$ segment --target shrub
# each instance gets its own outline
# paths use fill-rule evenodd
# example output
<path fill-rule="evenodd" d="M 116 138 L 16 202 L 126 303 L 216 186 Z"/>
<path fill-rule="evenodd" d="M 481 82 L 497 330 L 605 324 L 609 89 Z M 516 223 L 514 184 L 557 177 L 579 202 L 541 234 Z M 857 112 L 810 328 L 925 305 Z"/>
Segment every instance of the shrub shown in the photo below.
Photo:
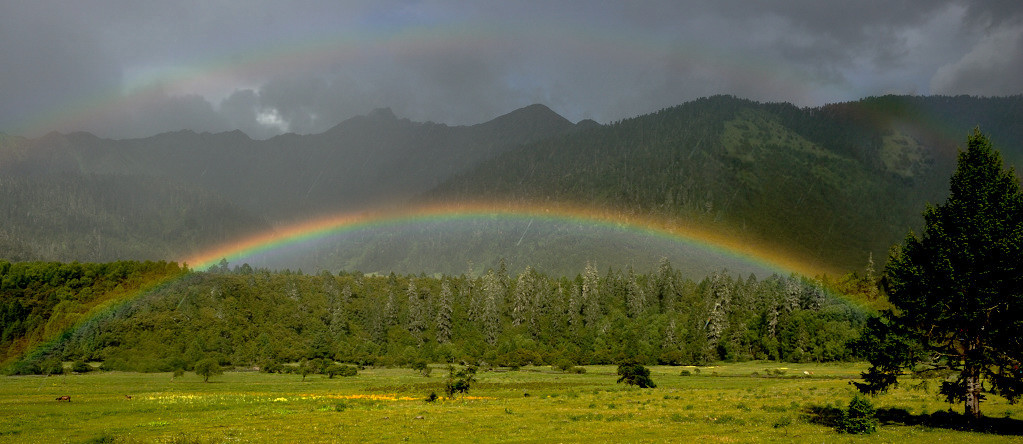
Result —
<path fill-rule="evenodd" d="M 642 388 L 653 388 L 657 386 L 650 377 L 650 370 L 638 363 L 632 362 L 627 362 L 619 365 L 617 373 L 620 377 L 617 382 L 620 383 L 623 381 L 630 385 L 636 385 Z"/>
<path fill-rule="evenodd" d="M 11 375 L 35 375 L 42 374 L 42 370 L 37 363 L 30 361 L 19 361 L 6 370 L 6 374 Z"/>
<path fill-rule="evenodd" d="M 869 434 L 876 431 L 878 423 L 875 409 L 869 400 L 857 394 L 853 398 L 850 402 L 847 409 L 843 413 L 838 425 L 837 429 L 841 432 L 853 434 Z"/>
<path fill-rule="evenodd" d="M 60 360 L 55 358 L 52 358 L 45 361 L 41 364 L 41 369 L 43 374 L 50 375 L 59 375 L 64 373 L 65 371 L 63 364 Z"/>
<path fill-rule="evenodd" d="M 774 428 L 779 428 L 786 427 L 792 424 L 792 418 L 789 416 L 783 416 L 773 423 L 772 426 Z"/>
<path fill-rule="evenodd" d="M 472 383 L 476 381 L 475 376 L 477 370 L 476 366 L 471 365 L 456 372 L 453 366 L 449 366 L 449 376 L 446 382 L 445 389 L 448 399 L 452 398 L 457 393 L 468 393 Z"/>
<path fill-rule="evenodd" d="M 284 370 L 283 366 L 281 363 L 274 361 L 269 361 L 260 366 L 260 371 L 267 373 L 282 373 Z"/>
<path fill-rule="evenodd" d="M 421 375 L 428 378 L 432 370 L 429 366 L 425 360 L 417 360 L 411 364 L 411 369 L 418 371 Z"/>
<path fill-rule="evenodd" d="M 565 358 L 566 359 L 561 359 L 555 362 L 552 366 L 555 369 L 565 372 L 567 372 L 575 366 L 575 364 L 572 360 Z"/>
<path fill-rule="evenodd" d="M 340 369 L 337 376 L 347 377 L 356 376 L 358 373 L 358 368 L 354 366 L 346 365 L 339 365 Z"/>
<path fill-rule="evenodd" d="M 74 362 L 72 366 L 72 370 L 77 373 L 86 373 L 91 371 L 94 369 L 90 365 L 83 360 L 79 360 Z"/>
<path fill-rule="evenodd" d="M 558 361 L 553 365 L 554 368 L 567 373 L 571 373 L 582 374 L 586 372 L 585 368 L 578 366 L 571 360 L 566 358 Z"/>
<path fill-rule="evenodd" d="M 329 379 L 333 379 L 333 377 L 339 374 L 342 370 L 342 366 L 335 364 L 330 364 L 325 368 L 323 373 L 327 375 Z"/>

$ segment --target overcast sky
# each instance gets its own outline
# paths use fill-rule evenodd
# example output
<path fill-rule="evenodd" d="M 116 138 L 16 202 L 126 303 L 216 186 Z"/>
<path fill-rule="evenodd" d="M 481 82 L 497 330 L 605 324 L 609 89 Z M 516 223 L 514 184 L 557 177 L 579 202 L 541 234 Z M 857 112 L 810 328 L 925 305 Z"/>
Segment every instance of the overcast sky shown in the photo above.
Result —
<path fill-rule="evenodd" d="M 574 122 L 588 117 L 603 123 L 647 113 L 707 95 L 728 94 L 764 101 L 788 101 L 804 107 L 883 94 L 1009 95 L 1023 93 L 1023 2 L 1016 0 L 968 1 L 918 0 L 848 1 L 789 0 L 769 1 L 721 0 L 714 1 L 662 0 L 596 1 L 181 0 L 167 1 L 109 0 L 3 0 L 0 9 L 0 132 L 36 137 L 49 131 L 87 130 L 105 137 L 141 137 L 172 130 L 220 131 L 239 129 L 258 139 L 285 132 L 320 133 L 342 120 L 388 106 L 400 117 L 453 124 L 477 124 L 531 103 L 543 103 Z"/>

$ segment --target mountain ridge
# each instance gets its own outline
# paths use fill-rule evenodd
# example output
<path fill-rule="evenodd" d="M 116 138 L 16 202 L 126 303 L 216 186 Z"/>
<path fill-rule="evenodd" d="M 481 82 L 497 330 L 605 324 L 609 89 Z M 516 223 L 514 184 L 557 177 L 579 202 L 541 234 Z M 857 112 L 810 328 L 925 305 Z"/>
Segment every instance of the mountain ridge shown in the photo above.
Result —
<path fill-rule="evenodd" d="M 238 131 L 217 133 L 171 132 L 140 139 L 109 140 L 85 133 L 49 134 L 38 139 L 0 138 L 0 172 L 20 181 L 14 191 L 0 187 L 0 192 L 24 195 L 27 188 L 45 189 L 59 177 L 101 178 L 107 185 L 127 176 L 183 193 L 196 202 L 162 196 L 155 201 L 187 210 L 197 202 L 218 202 L 223 211 L 208 210 L 207 214 L 232 214 L 247 226 L 280 226 L 314 217 L 387 204 L 402 206 L 464 200 L 569 203 L 631 214 L 644 214 L 724 232 L 748 242 L 774 246 L 838 271 L 859 269 L 870 255 L 879 257 L 919 223 L 923 205 L 941 201 L 947 193 L 947 179 L 966 133 L 979 123 L 1011 164 L 1020 165 L 1023 158 L 1022 96 L 996 98 L 885 96 L 804 109 L 787 103 L 764 103 L 728 96 L 712 96 L 604 125 L 585 120 L 574 124 L 542 104 L 529 105 L 477 125 L 455 126 L 400 118 L 387 108 L 349 119 L 320 134 L 285 134 L 257 141 Z M 382 240 L 362 239 L 360 246 L 335 247 L 321 267 L 385 271 L 398 262 L 414 264 L 454 261 L 444 269 L 464 269 L 464 261 L 436 256 L 427 261 L 399 256 L 423 253 L 432 241 L 390 239 L 389 255 L 374 254 Z M 76 259 L 72 251 L 54 257 L 44 235 L 29 235 L 22 219 L 8 218 L 0 238 L 20 240 L 10 251 L 37 251 L 36 258 Z M 229 226 L 212 215 L 206 222 L 193 221 L 192 240 L 174 239 L 161 232 L 132 236 L 133 242 L 162 244 L 153 251 L 174 251 L 174 241 L 199 249 L 201 226 Z M 494 249 L 498 243 L 481 238 L 473 246 L 456 237 L 448 251 L 469 250 L 494 257 L 526 253 Z M 101 196 L 90 196 L 52 219 L 79 220 L 82 212 L 93 214 Z M 103 227 L 50 224 L 83 237 Z M 131 219 L 169 217 L 155 206 Z M 549 248 L 574 248 L 568 244 L 551 243 Z M 0 257 L 11 254 L 0 244 Z M 386 258 L 383 263 L 358 258 Z M 111 250 L 109 259 L 123 258 Z"/>
<path fill-rule="evenodd" d="M 310 135 L 284 135 L 265 140 L 254 140 L 239 130 L 215 133 L 182 130 L 133 139 L 104 139 L 83 131 L 64 134 L 53 132 L 36 139 L 4 138 L 0 143 L 0 173 L 10 178 L 0 181 L 0 193 L 10 210 L 0 229 L 0 239 L 16 239 L 0 246 L 0 257 L 58 260 L 164 259 L 188 256 L 212 241 L 193 230 L 211 226 L 268 227 L 342 211 L 355 211 L 383 203 L 403 201 L 439 183 L 448 176 L 518 144 L 573 129 L 573 125 L 558 115 L 538 113 L 531 107 L 478 125 L 457 127 L 399 119 L 387 109 L 343 121 L 326 133 Z M 107 236 L 125 236 L 133 246 L 98 253 L 66 239 L 87 239 L 107 229 L 105 220 L 136 220 L 139 224 L 157 227 L 165 217 L 194 225 L 192 231 L 180 229 L 139 234 L 125 227 Z M 110 189 L 146 189 L 153 194 L 142 215 L 126 208 L 112 213 L 98 206 Z M 79 182 L 73 205 L 52 209 L 43 220 L 23 216 L 32 213 L 33 199 L 56 199 L 67 190 L 61 184 L 67 177 Z M 233 235 L 217 234 L 217 242 L 225 242 L 253 232 L 249 229 L 237 229 Z M 194 209 L 203 208 L 204 221 L 194 220 Z M 40 227 L 59 232 L 59 236 L 48 236 Z M 170 192 L 191 196 L 184 200 L 176 199 Z M 154 185 L 167 191 L 139 185 L 139 181 Z M 191 233 L 189 238 L 174 237 L 173 233 Z M 144 253 L 146 244 L 151 244 L 151 256 Z M 228 215 L 237 222 L 221 220 Z"/>
<path fill-rule="evenodd" d="M 424 199 L 443 201 L 466 199 L 571 202 L 630 213 L 653 214 L 732 233 L 750 241 L 783 246 L 808 261 L 824 262 L 839 270 L 858 270 L 870 255 L 884 257 L 886 250 L 922 222 L 920 215 L 926 203 L 943 201 L 957 150 L 971 127 L 979 124 L 996 139 L 1010 142 L 999 146 L 1010 163 L 1023 161 L 1023 124 L 1003 117 L 1019 108 L 1023 98 L 966 98 L 886 96 L 816 108 L 800 108 L 784 103 L 763 103 L 727 96 L 713 96 L 596 128 L 571 140 L 549 139 L 504 153 L 430 191 Z"/>

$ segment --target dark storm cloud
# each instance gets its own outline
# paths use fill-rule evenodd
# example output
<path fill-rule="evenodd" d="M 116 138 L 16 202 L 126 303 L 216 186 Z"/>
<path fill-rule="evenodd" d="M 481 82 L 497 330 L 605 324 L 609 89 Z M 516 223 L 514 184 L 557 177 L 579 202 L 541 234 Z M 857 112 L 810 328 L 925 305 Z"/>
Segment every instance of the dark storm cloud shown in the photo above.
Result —
<path fill-rule="evenodd" d="M 172 2 L 16 0 L 0 5 L 0 130 L 35 135 L 51 130 L 91 130 L 110 137 L 128 137 L 186 128 L 201 131 L 240 129 L 258 139 L 288 131 L 307 133 L 323 131 L 347 118 L 389 106 L 398 116 L 456 124 L 478 123 L 532 103 L 544 103 L 574 121 L 587 117 L 606 122 L 649 112 L 706 95 L 724 93 L 755 99 L 813 105 L 888 93 L 1000 95 L 1023 93 L 1023 5 L 1013 0 L 979 2 L 912 0 L 826 2 L 802 0 L 764 2 L 651 0 L 623 2 L 563 1 L 351 1 L 185 0 Z"/>

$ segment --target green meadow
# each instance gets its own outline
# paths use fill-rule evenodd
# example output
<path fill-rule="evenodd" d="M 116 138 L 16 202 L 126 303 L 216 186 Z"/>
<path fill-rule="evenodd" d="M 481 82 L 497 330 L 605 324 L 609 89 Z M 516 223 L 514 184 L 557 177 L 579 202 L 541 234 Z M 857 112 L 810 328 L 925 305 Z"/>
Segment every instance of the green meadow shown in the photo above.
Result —
<path fill-rule="evenodd" d="M 852 399 L 855 389 L 850 383 L 866 364 L 780 364 L 766 361 L 698 367 L 651 366 L 655 389 L 642 389 L 616 383 L 615 366 L 585 366 L 585 373 L 565 373 L 546 367 L 525 367 L 516 371 L 481 371 L 467 395 L 449 399 L 443 398 L 447 369 L 436 364 L 429 376 L 403 368 L 365 368 L 357 376 L 328 378 L 321 375 L 273 374 L 233 371 L 211 378 L 207 384 L 196 374 L 100 372 L 54 376 L 21 376 L 0 378 L 0 441 L 7 442 L 439 442 L 443 441 L 608 442 L 675 441 L 724 442 L 990 442 L 1023 441 L 1023 408 L 991 394 L 983 405 L 985 415 L 1000 427 L 999 433 L 964 431 L 925 420 L 941 416 L 950 406 L 936 395 L 940 380 L 906 379 L 898 389 L 872 400 L 883 416 L 878 432 L 871 435 L 840 434 L 827 422 Z M 441 397 L 432 403 L 424 399 L 433 391 Z M 59 396 L 71 396 L 71 402 L 56 401 Z"/>

